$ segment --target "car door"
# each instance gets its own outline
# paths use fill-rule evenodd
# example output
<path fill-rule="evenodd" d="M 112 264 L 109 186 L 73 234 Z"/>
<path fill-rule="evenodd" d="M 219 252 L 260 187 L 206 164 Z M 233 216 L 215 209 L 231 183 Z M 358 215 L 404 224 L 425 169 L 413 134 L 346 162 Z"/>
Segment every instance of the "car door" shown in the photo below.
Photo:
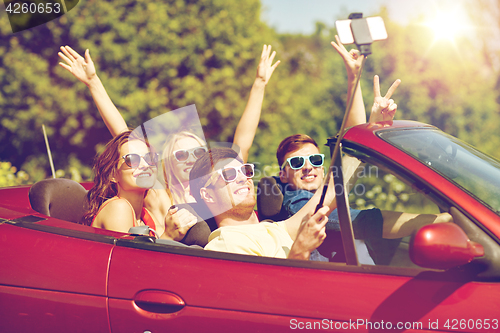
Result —
<path fill-rule="evenodd" d="M 497 323 L 499 290 L 497 283 L 472 281 L 469 277 L 452 272 L 431 271 L 417 268 L 382 266 L 348 266 L 344 264 L 300 261 L 229 254 L 131 241 L 119 241 L 111 259 L 110 271 L 109 304 L 110 324 L 113 331 L 126 332 L 164 331 L 179 332 L 207 332 L 236 331 L 251 332 L 286 331 L 309 328 L 369 331 L 385 330 L 422 332 L 434 330 L 447 331 L 455 324 L 452 320 L 467 320 L 466 324 L 474 328 L 461 331 L 476 332 L 480 321 L 489 321 L 490 331 Z"/>
<path fill-rule="evenodd" d="M 0 332 L 109 332 L 109 326 L 107 310 L 107 276 L 109 259 L 115 238 L 92 233 L 94 228 L 80 226 L 72 223 L 30 215 L 12 218 L 21 214 L 0 206 L 0 216 L 4 217 L 0 223 Z M 60 226 L 43 225 L 38 223 L 52 223 Z"/>
<path fill-rule="evenodd" d="M 415 189 L 424 199 L 414 199 L 426 213 L 438 213 L 443 210 L 451 212 L 457 224 L 472 238 L 484 245 L 486 256 L 468 265 L 448 270 L 428 269 L 414 266 L 409 259 L 408 242 L 403 242 L 389 265 L 353 265 L 268 258 L 205 251 L 197 249 L 156 244 L 135 240 L 119 240 L 112 256 L 109 275 L 109 302 L 110 324 L 113 330 L 123 332 L 166 331 L 195 332 L 244 331 L 253 332 L 284 331 L 307 329 L 354 330 L 364 332 L 387 331 L 427 332 L 436 331 L 493 332 L 498 330 L 498 320 L 500 291 L 496 269 L 495 253 L 500 253 L 497 241 L 487 232 L 478 226 L 478 221 L 461 203 L 473 200 L 467 194 L 431 170 L 413 171 L 418 162 L 400 152 L 390 156 L 383 155 L 392 148 L 387 145 L 380 147 L 380 152 L 352 142 L 349 147 L 352 154 L 363 158 L 377 168 L 388 172 L 375 177 L 387 178 L 392 183 L 397 179 Z"/>
<path fill-rule="evenodd" d="M 358 181 L 351 192 L 350 201 L 353 208 L 364 209 L 376 206 L 382 209 L 404 212 L 436 214 L 442 212 L 449 212 L 453 217 L 454 223 L 460 226 L 470 239 L 483 245 L 486 254 L 467 265 L 446 270 L 427 270 L 420 268 L 411 262 L 409 254 L 409 236 L 403 239 L 389 266 L 393 274 L 411 276 L 411 271 L 420 272 L 393 291 L 389 287 L 385 290 L 387 298 L 380 304 L 370 316 L 377 322 L 377 318 L 393 323 L 397 321 L 402 323 L 417 322 L 422 323 L 424 328 L 446 331 L 453 330 L 469 332 L 484 331 L 493 332 L 498 330 L 500 307 L 493 299 L 499 296 L 500 286 L 500 270 L 498 237 L 480 222 L 485 222 L 494 226 L 500 222 L 499 216 L 472 195 L 424 164 L 436 166 L 437 162 L 451 162 L 442 151 L 425 163 L 419 161 L 376 138 L 370 137 L 369 147 L 354 141 L 360 140 L 358 132 L 354 131 L 350 137 L 353 141 L 344 140 L 344 154 L 359 158 L 365 167 L 357 174 Z M 455 143 L 446 143 L 448 152 L 456 157 L 457 149 L 461 155 L 460 147 L 451 148 Z"/>
<path fill-rule="evenodd" d="M 110 321 L 112 329 L 121 332 L 154 331 L 196 332 L 203 331 L 243 331 L 247 332 L 287 331 L 312 325 L 317 328 L 334 327 L 362 327 L 361 320 L 372 318 L 380 319 L 399 308 L 407 295 L 397 293 L 392 300 L 386 300 L 387 296 L 409 282 L 410 278 L 391 274 L 381 274 L 381 267 L 349 267 L 339 264 L 256 257 L 243 255 L 229 254 L 127 241 L 118 243 L 112 257 L 110 269 Z M 416 295 L 427 288 L 424 283 L 416 283 L 410 288 Z M 384 304 L 381 314 L 376 311 L 379 304 Z"/>

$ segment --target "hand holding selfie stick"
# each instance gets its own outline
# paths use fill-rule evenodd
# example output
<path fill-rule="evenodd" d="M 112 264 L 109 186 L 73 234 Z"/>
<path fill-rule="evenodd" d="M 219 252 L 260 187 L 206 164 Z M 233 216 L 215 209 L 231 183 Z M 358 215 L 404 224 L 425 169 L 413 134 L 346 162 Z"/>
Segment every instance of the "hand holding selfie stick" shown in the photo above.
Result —
<path fill-rule="evenodd" d="M 348 194 L 345 190 L 345 186 L 342 169 L 341 148 L 341 142 L 344 136 L 345 126 L 351 110 L 355 94 L 359 83 L 362 70 L 366 61 L 366 56 L 371 54 L 371 43 L 376 39 L 372 37 L 371 27 L 369 25 L 368 19 L 363 19 L 361 13 L 354 13 L 349 16 L 350 20 L 344 21 L 337 21 L 337 29 L 341 38 L 342 44 L 356 43 L 360 51 L 360 55 L 363 56 L 362 62 L 358 73 L 353 91 L 348 102 L 346 110 L 332 156 L 331 161 L 323 187 L 322 195 L 315 211 L 316 213 L 323 205 L 331 175 L 334 169 L 338 171 L 334 174 L 334 187 L 338 213 L 346 261 L 347 265 L 359 265 L 355 249 L 354 242 L 353 232 L 348 204 Z M 342 36 L 341 32 L 347 25 L 350 29 L 352 42 L 347 37 L 347 42 Z M 385 33 L 385 38 L 380 38 L 380 35 L 375 34 L 378 39 L 384 39 L 388 37 Z M 337 191 L 337 185 L 339 185 L 341 190 Z"/>

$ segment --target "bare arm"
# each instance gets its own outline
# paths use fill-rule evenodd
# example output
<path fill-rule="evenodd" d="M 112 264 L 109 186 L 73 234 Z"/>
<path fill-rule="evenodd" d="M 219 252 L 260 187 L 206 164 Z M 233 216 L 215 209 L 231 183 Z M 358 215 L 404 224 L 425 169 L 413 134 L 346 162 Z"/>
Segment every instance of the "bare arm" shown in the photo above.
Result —
<path fill-rule="evenodd" d="M 129 204 L 122 199 L 118 199 L 108 203 L 97 215 L 91 226 L 109 230 L 120 232 L 127 233 L 130 228 L 134 226 L 134 222 L 133 217 L 134 217 L 134 213 L 131 209 Z"/>
<path fill-rule="evenodd" d="M 128 128 L 122 116 L 111 100 L 98 76 L 97 76 L 94 64 L 92 60 L 88 48 L 85 52 L 85 58 L 79 55 L 78 53 L 68 46 L 64 46 L 58 54 L 61 59 L 65 61 L 65 63 L 61 62 L 58 64 L 73 74 L 77 79 L 86 84 L 89 89 L 100 114 L 113 137 L 127 130 Z"/>
<path fill-rule="evenodd" d="M 245 163 L 248 159 L 249 151 L 253 143 L 261 113 L 263 100 L 264 96 L 265 88 L 274 71 L 281 61 L 277 61 L 274 65 L 272 63 L 276 54 L 275 50 L 270 56 L 271 49 L 271 45 L 264 45 L 257 71 L 256 77 L 251 89 L 248 101 L 244 111 L 235 131 L 234 142 L 241 150 L 241 157 Z"/>
<path fill-rule="evenodd" d="M 350 99 L 356 86 L 356 77 L 361 69 L 361 65 L 364 57 L 363 55 L 359 56 L 359 51 L 355 50 L 347 51 L 343 44 L 342 45 L 337 35 L 335 36 L 337 44 L 332 41 L 331 44 L 343 59 L 347 71 L 348 81 L 347 100 Z M 354 97 L 352 107 L 346 122 L 346 128 L 361 124 L 366 123 L 366 113 L 361 90 L 359 82 Z"/>
<path fill-rule="evenodd" d="M 383 225 L 383 238 L 392 239 L 405 237 L 410 235 L 422 227 L 426 225 L 434 223 L 453 222 L 453 218 L 449 213 L 431 214 L 415 214 L 391 211 L 381 211 L 384 222 Z"/>
<path fill-rule="evenodd" d="M 369 122 L 371 127 L 375 122 L 388 121 L 392 121 L 397 109 L 397 104 L 390 98 L 402 81 L 398 79 L 393 83 L 384 97 L 381 96 L 380 89 L 379 78 L 376 74 L 374 77 L 374 102 L 371 111 Z M 360 161 L 356 158 L 348 156 L 344 156 L 342 159 L 342 163 L 344 172 L 344 179 L 348 180 L 346 183 L 348 193 L 357 180 L 356 174 L 357 174 L 356 170 L 360 167 Z"/>

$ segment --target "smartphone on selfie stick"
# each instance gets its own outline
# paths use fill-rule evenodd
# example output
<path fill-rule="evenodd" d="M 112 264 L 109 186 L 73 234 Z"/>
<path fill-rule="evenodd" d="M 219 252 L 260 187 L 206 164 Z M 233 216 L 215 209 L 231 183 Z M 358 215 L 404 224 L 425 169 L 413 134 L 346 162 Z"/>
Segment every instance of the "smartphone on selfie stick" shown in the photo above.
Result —
<path fill-rule="evenodd" d="M 373 17 L 363 18 L 363 13 L 351 13 L 348 20 L 340 20 L 336 21 L 337 33 L 342 44 L 356 44 L 363 58 L 359 72 L 356 79 L 355 90 L 350 96 L 347 107 L 339 133 L 332 156 L 331 161 L 323 187 L 322 195 L 315 211 L 316 212 L 323 206 L 329 183 L 333 170 L 342 170 L 341 149 L 341 142 L 344 134 L 345 124 L 351 110 L 355 94 L 366 59 L 371 52 L 371 44 L 375 41 L 387 39 L 387 34 L 382 17 Z M 353 232 L 348 202 L 348 194 L 344 189 L 344 181 L 342 172 L 334 172 L 334 187 L 342 238 L 347 265 L 359 265 L 355 249 Z M 337 192 L 338 187 L 341 191 Z"/>

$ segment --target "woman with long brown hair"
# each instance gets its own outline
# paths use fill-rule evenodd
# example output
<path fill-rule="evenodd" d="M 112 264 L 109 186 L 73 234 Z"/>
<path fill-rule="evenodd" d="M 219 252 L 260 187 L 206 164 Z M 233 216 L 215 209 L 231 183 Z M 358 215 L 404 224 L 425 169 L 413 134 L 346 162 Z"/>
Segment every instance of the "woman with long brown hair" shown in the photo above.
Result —
<path fill-rule="evenodd" d="M 156 230 L 156 225 L 160 223 L 154 217 L 149 210 L 144 207 L 144 198 L 149 190 L 155 183 L 157 170 L 158 156 L 146 142 L 129 130 L 114 137 L 106 146 L 104 150 L 97 158 L 94 165 L 94 186 L 88 191 L 89 209 L 82 219 L 82 223 L 100 228 L 122 232 L 127 232 L 132 226 L 148 225 L 151 229 Z M 185 223 L 192 226 L 196 223 L 196 218 L 186 211 L 179 214 L 174 218 L 188 219 Z M 179 240 L 175 233 L 162 231 L 160 238 Z M 173 218 L 172 214 L 168 218 Z M 184 237 L 183 233 L 180 238 Z"/>

